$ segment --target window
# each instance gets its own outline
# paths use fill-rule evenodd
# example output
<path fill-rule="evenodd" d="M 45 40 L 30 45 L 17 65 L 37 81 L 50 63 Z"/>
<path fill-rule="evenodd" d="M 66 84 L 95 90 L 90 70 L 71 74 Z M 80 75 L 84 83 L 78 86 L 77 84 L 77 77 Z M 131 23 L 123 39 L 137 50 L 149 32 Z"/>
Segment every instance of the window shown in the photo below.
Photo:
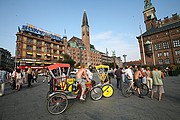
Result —
<path fill-rule="evenodd" d="M 36 45 L 37 44 L 38 45 L 42 45 L 42 42 L 38 40 L 37 41 Z"/>
<path fill-rule="evenodd" d="M 161 59 L 158 60 L 159 65 L 162 65 L 163 64 L 163 60 Z"/>
<path fill-rule="evenodd" d="M 167 57 L 169 56 L 169 52 L 164 52 L 164 56 Z"/>
<path fill-rule="evenodd" d="M 26 47 L 27 50 L 32 50 L 32 46 L 31 45 L 27 45 L 27 49 Z"/>
<path fill-rule="evenodd" d="M 27 38 L 27 42 L 29 43 L 33 43 L 33 39 L 31 38 Z"/>
<path fill-rule="evenodd" d="M 166 49 L 170 48 L 169 47 L 169 43 L 168 42 L 164 42 L 163 44 L 163 48 Z"/>
<path fill-rule="evenodd" d="M 28 58 L 32 58 L 32 54 L 27 54 L 26 57 Z"/>
<path fill-rule="evenodd" d="M 180 50 L 176 50 L 175 53 L 176 56 L 180 56 Z"/>
<path fill-rule="evenodd" d="M 165 64 L 170 64 L 170 60 L 169 59 L 165 59 Z"/>
<path fill-rule="evenodd" d="M 180 40 L 174 40 L 173 43 L 173 47 L 180 47 Z"/>
<path fill-rule="evenodd" d="M 155 50 L 160 50 L 161 49 L 161 45 L 160 44 L 156 44 L 155 46 Z"/>
<path fill-rule="evenodd" d="M 36 47 L 36 51 L 40 51 L 39 52 L 41 51 L 41 47 Z"/>
<path fill-rule="evenodd" d="M 53 53 L 56 54 L 57 54 L 57 50 L 53 50 Z"/>
<path fill-rule="evenodd" d="M 176 61 L 177 64 L 180 64 L 180 58 L 177 58 Z"/>
<path fill-rule="evenodd" d="M 162 56 L 162 55 L 161 51 L 160 53 L 157 54 L 159 58 L 160 57 Z"/>

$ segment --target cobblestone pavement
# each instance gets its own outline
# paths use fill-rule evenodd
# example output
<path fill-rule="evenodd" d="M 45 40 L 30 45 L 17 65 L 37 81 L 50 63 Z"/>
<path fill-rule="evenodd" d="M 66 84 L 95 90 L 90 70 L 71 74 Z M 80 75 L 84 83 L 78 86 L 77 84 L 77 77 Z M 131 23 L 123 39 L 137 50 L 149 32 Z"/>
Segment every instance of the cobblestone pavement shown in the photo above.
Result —
<path fill-rule="evenodd" d="M 27 85 L 23 85 L 22 91 L 11 90 L 9 85 L 6 85 L 5 91 L 5 95 L 0 98 L 0 120 L 133 120 L 179 120 L 180 116 L 180 76 L 176 77 L 165 77 L 164 82 L 165 94 L 162 101 L 158 101 L 157 98 L 151 99 L 147 96 L 143 99 L 137 97 L 137 94 L 133 95 L 130 97 L 126 98 L 122 96 L 121 91 L 116 88 L 116 80 L 112 78 L 112 84 L 114 87 L 114 93 L 112 97 L 108 98 L 103 98 L 98 101 L 93 101 L 88 97 L 86 102 L 81 102 L 77 99 L 69 100 L 69 104 L 67 110 L 63 114 L 57 115 L 52 115 L 47 111 L 46 106 L 47 101 L 46 99 L 46 95 L 48 88 L 47 82 L 42 83 L 42 77 L 39 78 L 39 83 L 35 83 L 32 88 L 27 88 Z M 98 79 L 95 73 L 95 79 L 99 80 Z"/>

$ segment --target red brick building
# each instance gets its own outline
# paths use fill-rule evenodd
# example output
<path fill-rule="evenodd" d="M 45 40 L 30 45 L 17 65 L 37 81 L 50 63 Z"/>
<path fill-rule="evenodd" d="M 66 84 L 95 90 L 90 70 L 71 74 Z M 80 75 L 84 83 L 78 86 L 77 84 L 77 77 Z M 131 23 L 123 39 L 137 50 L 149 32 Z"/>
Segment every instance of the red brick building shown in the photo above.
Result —
<path fill-rule="evenodd" d="M 144 12 L 143 10 L 144 18 L 144 22 L 146 26 L 146 31 L 139 36 L 137 38 L 139 43 L 140 53 L 143 66 L 144 65 L 156 65 L 167 66 L 171 64 L 176 65 L 176 64 L 180 64 L 180 15 L 176 14 L 172 14 L 172 17 L 165 17 L 164 20 L 159 19 L 158 21 L 155 13 L 156 11 L 151 2 L 151 0 L 145 0 L 144 3 Z"/>

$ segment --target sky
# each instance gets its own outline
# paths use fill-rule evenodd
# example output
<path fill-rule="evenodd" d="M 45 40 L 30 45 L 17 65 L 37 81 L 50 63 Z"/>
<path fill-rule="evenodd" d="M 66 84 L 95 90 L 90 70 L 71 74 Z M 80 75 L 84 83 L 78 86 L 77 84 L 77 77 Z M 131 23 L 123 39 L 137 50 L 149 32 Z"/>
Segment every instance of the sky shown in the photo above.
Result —
<path fill-rule="evenodd" d="M 141 26 L 143 32 L 145 32 L 145 27 L 143 14 L 144 6 L 144 0 L 0 0 L 0 48 L 8 49 L 14 57 L 15 53 L 16 34 L 18 31 L 18 25 L 20 28 L 24 25 L 31 24 L 37 27 L 62 36 L 64 35 L 66 29 L 66 35 L 68 40 L 74 36 L 82 39 L 81 29 L 82 21 L 84 10 L 86 10 L 89 25 L 90 29 L 90 43 L 94 45 L 96 49 L 100 51 L 105 53 L 107 48 L 109 54 L 107 55 L 111 56 L 113 51 L 115 51 L 116 56 L 121 57 L 124 61 L 123 54 L 127 55 L 126 61 L 130 61 L 139 60 L 140 58 L 139 45 L 136 37 L 140 35 L 140 31 L 139 26 Z M 180 0 L 151 0 L 152 3 L 156 10 L 156 14 L 157 18 L 163 20 L 167 16 L 171 17 L 175 13 L 180 14 Z"/>

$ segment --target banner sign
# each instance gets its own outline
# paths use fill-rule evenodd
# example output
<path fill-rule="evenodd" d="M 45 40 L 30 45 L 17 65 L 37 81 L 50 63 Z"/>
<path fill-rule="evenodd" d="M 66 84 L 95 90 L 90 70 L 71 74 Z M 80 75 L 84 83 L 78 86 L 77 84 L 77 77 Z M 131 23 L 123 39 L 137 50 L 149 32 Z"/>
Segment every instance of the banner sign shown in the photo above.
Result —
<path fill-rule="evenodd" d="M 30 24 L 26 25 L 24 25 L 22 26 L 22 30 L 30 32 L 44 36 L 50 36 L 52 39 L 59 40 L 59 41 L 63 39 L 60 37 L 60 35 L 52 33 L 42 29 L 36 27 Z"/>

